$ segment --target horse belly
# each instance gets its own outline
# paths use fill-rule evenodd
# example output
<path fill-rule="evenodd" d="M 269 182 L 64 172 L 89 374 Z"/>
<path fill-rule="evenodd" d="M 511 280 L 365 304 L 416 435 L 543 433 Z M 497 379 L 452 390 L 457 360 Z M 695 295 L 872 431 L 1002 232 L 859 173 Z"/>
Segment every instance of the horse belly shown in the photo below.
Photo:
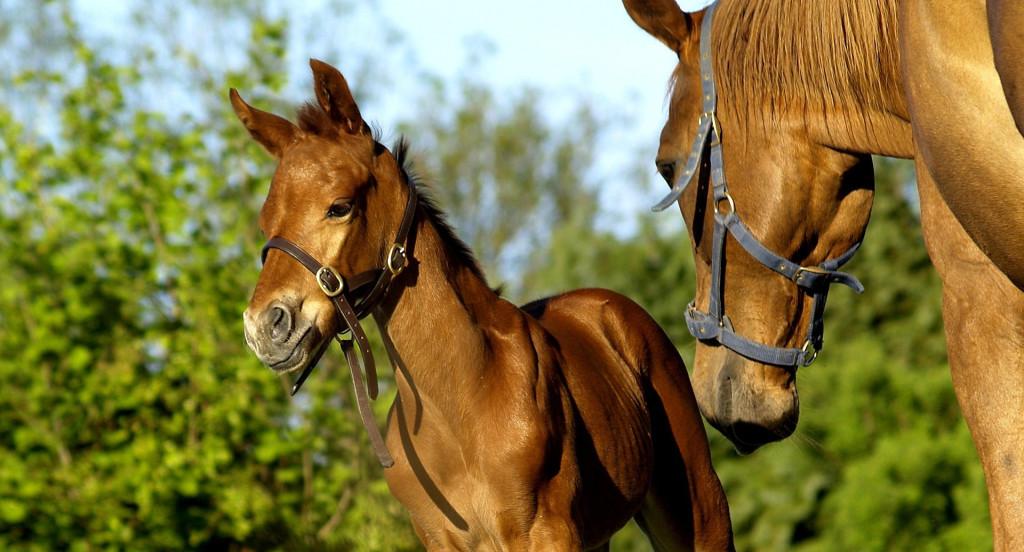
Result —
<path fill-rule="evenodd" d="M 595 545 L 605 541 L 631 518 L 647 494 L 653 473 L 653 449 L 650 426 L 650 417 L 646 406 L 641 373 L 626 363 L 607 343 L 588 343 L 585 338 L 573 342 L 582 349 L 577 357 L 584 360 L 567 364 L 565 371 L 566 381 L 577 411 L 576 452 L 581 478 L 578 503 L 583 524 L 583 540 L 588 545 Z"/>
<path fill-rule="evenodd" d="M 661 333 L 656 324 L 638 305 L 618 293 L 597 289 L 583 289 L 552 297 L 545 302 L 539 318 L 541 324 L 557 342 L 562 362 L 561 369 L 576 412 L 575 450 L 579 465 L 580 476 L 578 506 L 585 546 L 591 547 L 602 544 L 634 515 L 647 495 L 653 476 L 654 450 L 652 441 L 651 418 L 647 403 L 648 377 L 644 363 L 649 361 L 649 336 Z"/>
<path fill-rule="evenodd" d="M 635 402 L 622 395 L 632 395 L 619 389 L 617 393 L 608 393 L 602 402 L 595 401 L 584 407 L 580 407 L 581 427 L 577 434 L 576 451 L 580 468 L 581 485 L 579 501 L 584 543 L 594 545 L 605 541 L 628 521 L 639 508 L 648 491 L 653 473 L 653 451 L 648 414 L 640 402 Z"/>

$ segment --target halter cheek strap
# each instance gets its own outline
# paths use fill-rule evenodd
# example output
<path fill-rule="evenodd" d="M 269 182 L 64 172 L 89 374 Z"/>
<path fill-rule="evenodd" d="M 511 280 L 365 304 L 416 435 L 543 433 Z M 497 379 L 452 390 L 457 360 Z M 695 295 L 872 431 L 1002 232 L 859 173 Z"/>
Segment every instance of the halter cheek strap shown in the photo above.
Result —
<path fill-rule="evenodd" d="M 417 192 L 414 184 L 406 177 L 409 194 L 404 215 L 394 242 L 385 259 L 385 268 L 367 271 L 345 280 L 334 267 L 322 264 L 293 242 L 280 237 L 271 237 L 262 249 L 261 257 L 264 262 L 270 249 L 278 249 L 292 257 L 312 273 L 319 288 L 331 301 L 341 323 L 339 334 L 335 336 L 341 347 L 349 367 L 361 420 L 382 466 L 389 469 L 394 463 L 374 419 L 369 400 L 377 398 L 378 387 L 374 357 L 360 320 L 370 314 L 384 299 L 390 283 L 407 265 L 406 246 L 417 207 Z M 304 369 L 291 390 L 292 396 L 296 393 L 316 365 L 318 359 L 313 359 Z M 352 339 L 341 339 L 342 335 L 350 332 Z M 389 356 L 393 356 L 393 347 L 388 347 Z"/>
<path fill-rule="evenodd" d="M 700 40 L 700 60 L 703 106 L 697 135 L 683 169 L 668 195 L 654 207 L 654 211 L 661 211 L 675 203 L 693 180 L 708 148 L 714 211 L 714 228 L 711 259 L 711 286 L 707 312 L 699 311 L 694 300 L 688 305 L 685 314 L 688 329 L 695 338 L 716 342 L 749 359 L 768 364 L 797 367 L 809 365 L 816 357 L 823 344 L 823 313 L 830 285 L 836 283 L 849 286 L 859 293 L 864 290 L 863 285 L 851 275 L 837 269 L 851 259 L 860 245 L 860 241 L 838 258 L 813 266 L 803 267 L 777 254 L 760 242 L 740 219 L 726 182 L 722 150 L 722 137 L 716 113 L 717 95 L 710 48 L 712 18 L 716 3 L 706 9 L 702 24 Z M 731 233 L 743 249 L 762 264 L 789 279 L 813 297 L 813 305 L 804 343 L 801 348 L 777 347 L 753 341 L 736 333 L 731 321 L 724 312 L 724 275 L 726 235 Z"/>

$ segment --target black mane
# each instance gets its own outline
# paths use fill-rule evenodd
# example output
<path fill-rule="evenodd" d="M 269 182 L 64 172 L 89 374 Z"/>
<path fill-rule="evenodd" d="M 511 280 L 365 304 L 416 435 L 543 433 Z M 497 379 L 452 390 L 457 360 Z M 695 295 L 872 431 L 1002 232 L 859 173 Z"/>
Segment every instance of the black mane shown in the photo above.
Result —
<path fill-rule="evenodd" d="M 448 221 L 447 214 L 437 206 L 433 190 L 428 186 L 419 181 L 412 169 L 408 153 L 409 145 L 407 139 L 403 136 L 398 139 L 393 148 L 393 154 L 405 178 L 409 180 L 417 189 L 419 206 L 437 232 L 444 244 L 460 263 L 468 267 L 472 273 L 486 283 L 486 278 L 478 262 L 468 245 L 458 237 Z"/>

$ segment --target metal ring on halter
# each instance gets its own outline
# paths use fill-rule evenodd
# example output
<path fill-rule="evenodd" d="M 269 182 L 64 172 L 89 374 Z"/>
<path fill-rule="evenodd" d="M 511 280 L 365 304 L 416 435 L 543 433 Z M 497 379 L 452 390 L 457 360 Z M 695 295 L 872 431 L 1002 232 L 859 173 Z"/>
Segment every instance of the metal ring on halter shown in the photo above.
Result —
<path fill-rule="evenodd" d="M 323 266 L 316 272 L 315 279 L 321 290 L 329 297 L 334 297 L 340 294 L 344 291 L 344 282 L 338 272 L 333 267 Z M 331 274 L 339 284 L 336 290 L 329 289 L 322 279 L 325 272 Z"/>
<path fill-rule="evenodd" d="M 393 276 L 397 276 L 403 271 L 407 264 L 406 250 L 404 246 L 396 243 L 391 248 L 387 256 L 387 267 Z M 396 268 L 394 265 L 396 254 L 396 252 L 402 263 Z"/>
<path fill-rule="evenodd" d="M 722 200 L 726 200 L 729 205 L 729 214 L 735 213 L 735 204 L 733 199 L 727 191 L 722 198 L 719 198 L 714 201 L 714 210 L 715 214 L 721 214 L 719 208 L 719 204 Z"/>
<path fill-rule="evenodd" d="M 803 366 L 807 366 L 811 364 L 816 358 L 818 354 L 818 349 L 814 345 L 811 339 L 807 339 L 803 345 L 801 349 L 804 355 L 804 360 L 802 364 Z M 807 358 L 807 355 L 810 351 L 810 358 Z"/>

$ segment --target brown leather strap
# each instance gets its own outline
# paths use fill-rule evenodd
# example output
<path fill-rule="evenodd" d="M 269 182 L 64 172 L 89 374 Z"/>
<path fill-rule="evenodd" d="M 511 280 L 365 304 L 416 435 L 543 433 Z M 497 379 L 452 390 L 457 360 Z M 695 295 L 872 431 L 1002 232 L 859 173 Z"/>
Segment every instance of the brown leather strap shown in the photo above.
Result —
<path fill-rule="evenodd" d="M 409 195 L 404 213 L 393 244 L 386 255 L 385 268 L 381 270 L 374 286 L 368 294 L 364 296 L 362 301 L 356 304 L 356 309 L 361 317 L 365 317 L 382 301 L 392 279 L 403 270 L 407 262 L 407 256 L 406 249 L 408 238 L 415 216 L 418 199 L 416 187 L 409 178 L 405 175 Z M 353 277 L 354 281 L 368 274 L 364 273 Z M 353 286 L 357 288 L 358 284 L 353 282 Z"/>
<path fill-rule="evenodd" d="M 315 275 L 321 288 L 329 295 L 342 324 L 341 334 L 350 330 L 359 349 L 360 354 L 366 362 L 368 393 L 371 398 L 376 398 L 378 391 L 375 365 L 369 342 L 356 314 L 346 296 L 343 281 L 338 279 L 335 272 L 320 270 L 324 267 L 307 253 L 295 244 L 283 238 L 273 237 L 264 246 L 262 256 L 264 261 L 270 248 L 278 249 L 293 257 Z M 297 392 L 315 365 L 312 361 L 296 381 L 291 391 L 292 396 Z"/>
<path fill-rule="evenodd" d="M 331 298 L 337 312 L 343 323 L 347 325 L 352 334 L 355 343 L 364 362 L 366 374 L 366 390 L 371 399 L 376 399 L 378 392 L 378 387 L 375 364 L 370 344 L 358 318 L 343 294 Z"/>
<path fill-rule="evenodd" d="M 357 406 L 362 422 L 381 465 L 385 468 L 393 467 L 394 461 L 386 447 L 382 436 L 377 426 L 366 394 L 360 392 L 360 388 L 356 385 L 355 392 Z M 348 364 L 353 381 L 362 380 L 360 369 L 360 359 L 356 357 L 351 340 L 344 340 L 338 339 Z"/>
<path fill-rule="evenodd" d="M 386 468 L 393 466 L 393 460 L 387 450 L 373 416 L 367 397 L 374 400 L 378 394 L 378 385 L 374 359 L 368 339 L 356 314 L 343 291 L 343 281 L 337 279 L 333 272 L 321 270 L 319 263 L 299 247 L 287 240 L 275 237 L 268 241 L 263 251 L 264 260 L 268 248 L 277 248 L 290 255 L 315 274 L 319 284 L 329 296 L 342 324 L 342 333 L 349 331 L 353 335 L 353 340 L 338 340 L 344 352 L 350 371 L 360 417 L 381 464 Z M 305 368 L 291 390 L 292 396 L 296 393 L 316 365 L 315 360 Z M 358 345 L 358 356 L 355 354 Z"/>
<path fill-rule="evenodd" d="M 338 338 L 350 370 L 360 417 L 382 466 L 386 468 L 391 467 L 394 462 L 375 423 L 369 401 L 378 396 L 378 384 L 374 359 L 370 345 L 360 321 L 383 301 L 391 282 L 405 267 L 408 262 L 406 248 L 417 208 L 417 191 L 411 180 L 405 176 L 409 194 L 404 213 L 394 242 L 385 259 L 385 268 L 367 271 L 345 280 L 334 268 L 324 265 L 289 240 L 275 236 L 268 240 L 261 253 L 264 263 L 270 248 L 279 249 L 292 257 L 314 274 L 319 287 L 331 300 L 342 324 L 339 336 L 350 331 L 353 339 L 345 340 Z M 316 365 L 317 357 L 306 367 L 291 390 L 292 396 L 296 393 Z M 397 366 L 394 346 L 385 330 L 385 345 L 393 366 Z"/>

